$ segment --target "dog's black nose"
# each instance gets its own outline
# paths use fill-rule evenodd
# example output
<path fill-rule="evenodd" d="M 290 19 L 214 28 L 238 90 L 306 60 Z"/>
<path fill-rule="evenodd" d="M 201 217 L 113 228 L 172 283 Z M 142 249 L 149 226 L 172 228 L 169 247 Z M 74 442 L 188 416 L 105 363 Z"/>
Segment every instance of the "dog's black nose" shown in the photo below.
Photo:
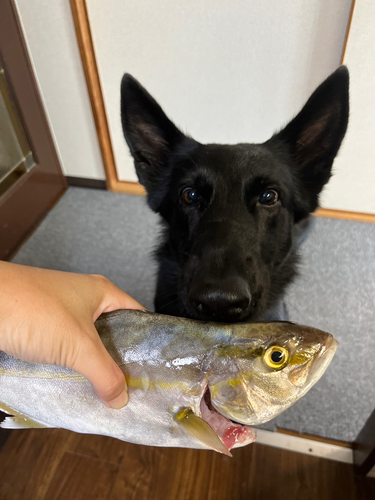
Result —
<path fill-rule="evenodd" d="M 210 319 L 227 322 L 239 321 L 245 317 L 249 310 L 251 302 L 251 296 L 249 287 L 243 279 L 232 279 L 226 283 L 219 285 L 218 283 L 212 284 L 205 283 L 200 281 L 192 284 L 188 298 L 189 306 L 193 309 L 196 316 L 201 319 Z"/>

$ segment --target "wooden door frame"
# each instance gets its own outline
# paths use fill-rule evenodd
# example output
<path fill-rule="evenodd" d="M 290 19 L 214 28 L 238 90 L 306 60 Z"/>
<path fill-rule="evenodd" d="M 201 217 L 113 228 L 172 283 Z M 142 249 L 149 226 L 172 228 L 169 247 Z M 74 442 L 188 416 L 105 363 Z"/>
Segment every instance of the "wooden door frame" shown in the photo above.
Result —
<path fill-rule="evenodd" d="M 100 148 L 106 177 L 107 186 L 110 191 L 141 195 L 146 194 L 143 186 L 136 182 L 130 182 L 120 181 L 118 177 L 112 145 L 110 137 L 108 121 L 104 101 L 92 37 L 86 2 L 85 0 L 70 0 L 71 8 L 82 62 L 93 113 Z"/>
<path fill-rule="evenodd" d="M 108 189 L 117 192 L 132 194 L 144 195 L 145 193 L 143 186 L 136 182 L 128 182 L 119 180 L 111 141 L 108 122 L 98 69 L 88 13 L 86 0 L 70 0 L 71 8 L 80 52 L 97 132 L 98 139 L 101 151 Z M 375 223 L 375 214 L 320 208 L 314 214 L 314 216 L 338 219 L 342 219 Z M 352 0 L 352 5 L 342 54 L 341 63 L 343 63 L 355 4 L 355 0 Z"/>
<path fill-rule="evenodd" d="M 365 423 L 353 444 L 353 462 L 359 475 L 367 475 L 371 471 L 375 471 L 375 408 L 374 410 Z"/>

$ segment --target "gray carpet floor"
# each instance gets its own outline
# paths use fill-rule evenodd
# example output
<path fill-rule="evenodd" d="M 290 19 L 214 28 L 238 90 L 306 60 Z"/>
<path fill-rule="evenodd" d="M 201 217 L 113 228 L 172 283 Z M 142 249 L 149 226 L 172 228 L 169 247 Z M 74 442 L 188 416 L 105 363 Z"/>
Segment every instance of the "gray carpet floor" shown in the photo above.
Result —
<path fill-rule="evenodd" d="M 325 375 L 309 393 L 291 408 L 263 427 L 272 429 L 276 426 L 302 432 L 345 441 L 353 441 L 375 406 L 375 225 L 363 223 L 317 218 L 308 239 L 303 243 L 300 276 L 288 290 L 287 303 L 292 321 L 317 327 L 332 333 L 339 342 L 339 349 Z M 147 208 L 144 197 L 140 197 L 71 187 L 13 259 L 16 263 L 74 272 L 103 274 L 149 309 L 153 308 L 156 268 L 151 256 L 159 234 L 158 217 Z"/>

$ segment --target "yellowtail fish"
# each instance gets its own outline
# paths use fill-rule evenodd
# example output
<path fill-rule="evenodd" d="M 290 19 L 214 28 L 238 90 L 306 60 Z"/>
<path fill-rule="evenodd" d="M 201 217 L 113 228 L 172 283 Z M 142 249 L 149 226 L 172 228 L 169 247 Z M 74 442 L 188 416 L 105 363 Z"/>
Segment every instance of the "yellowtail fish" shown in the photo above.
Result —
<path fill-rule="evenodd" d="M 285 322 L 223 324 L 198 321 L 140 311 L 125 310 L 100 316 L 95 325 L 106 348 L 125 374 L 129 390 L 129 404 L 121 410 L 114 410 L 107 407 L 97 398 L 91 385 L 81 375 L 67 368 L 27 363 L 0 352 L 0 409 L 11 415 L 0 424 L 2 428 L 58 427 L 81 433 L 101 434 L 144 445 L 211 449 L 230 455 L 230 449 L 248 444 L 255 440 L 256 433 L 249 425 L 261 424 L 275 417 L 302 397 L 320 378 L 329 364 L 337 348 L 337 343 L 330 334 L 316 329 Z"/>

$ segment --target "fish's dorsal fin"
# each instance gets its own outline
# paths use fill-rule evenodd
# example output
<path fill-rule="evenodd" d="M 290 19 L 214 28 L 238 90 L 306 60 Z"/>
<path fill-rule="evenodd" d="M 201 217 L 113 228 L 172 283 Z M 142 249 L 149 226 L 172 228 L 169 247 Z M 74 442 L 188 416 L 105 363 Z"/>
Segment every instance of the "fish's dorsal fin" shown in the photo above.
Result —
<path fill-rule="evenodd" d="M 232 455 L 215 432 L 208 423 L 203 420 L 202 418 L 195 415 L 191 408 L 182 408 L 174 417 L 174 421 L 180 426 L 185 433 L 192 437 L 213 450 L 231 457 Z"/>
<path fill-rule="evenodd" d="M 16 410 L 14 410 L 6 405 L 0 401 L 0 410 L 1 410 L 9 415 L 0 423 L 0 428 L 11 429 L 41 428 L 50 428 L 54 427 L 54 426 L 32 419 Z"/>

